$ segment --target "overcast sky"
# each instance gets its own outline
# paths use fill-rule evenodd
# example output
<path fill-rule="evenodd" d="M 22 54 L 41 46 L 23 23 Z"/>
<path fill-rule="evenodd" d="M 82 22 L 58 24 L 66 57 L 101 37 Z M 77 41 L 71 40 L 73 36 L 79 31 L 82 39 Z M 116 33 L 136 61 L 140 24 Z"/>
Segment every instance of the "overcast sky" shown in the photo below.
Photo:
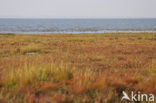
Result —
<path fill-rule="evenodd" d="M 4 17 L 11 18 L 156 18 L 156 0 L 0 0 L 0 18 L 6 18 Z"/>

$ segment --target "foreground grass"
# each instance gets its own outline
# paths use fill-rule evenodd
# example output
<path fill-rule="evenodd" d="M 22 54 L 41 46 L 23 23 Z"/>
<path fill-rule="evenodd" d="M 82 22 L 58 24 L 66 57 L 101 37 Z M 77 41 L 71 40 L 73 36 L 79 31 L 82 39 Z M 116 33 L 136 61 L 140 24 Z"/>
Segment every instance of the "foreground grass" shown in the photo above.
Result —
<path fill-rule="evenodd" d="M 56 35 L 9 35 L 5 34 L 0 36 L 0 103 L 60 103 L 119 103 L 121 99 L 122 93 L 123 90 L 128 92 L 133 91 L 139 91 L 143 93 L 151 93 L 156 94 L 156 33 L 122 33 L 120 34 L 78 34 L 74 35 L 70 34 Z"/>

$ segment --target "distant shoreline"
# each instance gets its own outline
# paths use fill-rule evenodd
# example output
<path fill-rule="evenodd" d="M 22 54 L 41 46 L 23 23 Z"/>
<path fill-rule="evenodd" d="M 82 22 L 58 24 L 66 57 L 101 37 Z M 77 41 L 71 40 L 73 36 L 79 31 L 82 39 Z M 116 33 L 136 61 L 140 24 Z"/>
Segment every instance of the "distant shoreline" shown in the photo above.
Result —
<path fill-rule="evenodd" d="M 85 35 L 96 34 L 94 35 L 98 34 L 96 35 L 101 34 L 155 34 L 156 32 L 156 31 L 154 32 L 112 32 L 98 33 L 0 33 L 0 35 L 67 35 L 71 34 L 76 35 L 83 34 L 81 35 L 85 34 L 83 35 L 87 34 Z"/>
<path fill-rule="evenodd" d="M 2 33 L 4 32 L 0 32 L 0 34 L 34 34 L 38 35 L 43 34 L 103 34 L 116 33 L 156 33 L 156 31 L 120 31 L 116 32 L 115 31 L 111 32 L 11 32 L 13 33 L 9 32 L 11 33 L 7 32 Z"/>

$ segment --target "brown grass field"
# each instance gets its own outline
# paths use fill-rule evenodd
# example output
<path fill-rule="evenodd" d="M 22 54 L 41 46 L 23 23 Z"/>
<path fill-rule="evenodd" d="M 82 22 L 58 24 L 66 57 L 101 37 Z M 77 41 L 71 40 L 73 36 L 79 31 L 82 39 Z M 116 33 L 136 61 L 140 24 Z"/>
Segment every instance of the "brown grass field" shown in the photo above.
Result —
<path fill-rule="evenodd" d="M 36 35 L 32 35 L 0 34 L 0 103 L 120 103 L 122 95 L 122 91 L 126 91 L 127 93 L 131 91 L 145 93 L 151 93 L 156 95 L 156 33 L 107 33 L 103 34 L 70 34 Z M 125 100 L 123 103 L 127 103 Z"/>

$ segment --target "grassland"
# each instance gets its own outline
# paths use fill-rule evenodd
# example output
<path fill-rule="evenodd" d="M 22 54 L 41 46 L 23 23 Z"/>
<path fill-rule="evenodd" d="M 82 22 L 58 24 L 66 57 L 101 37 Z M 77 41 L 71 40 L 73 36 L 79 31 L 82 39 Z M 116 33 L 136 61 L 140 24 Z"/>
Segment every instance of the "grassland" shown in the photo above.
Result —
<path fill-rule="evenodd" d="M 0 37 L 0 103 L 119 103 L 121 99 L 123 89 L 125 92 L 135 91 L 135 92 L 139 91 L 143 93 L 151 93 L 156 94 L 156 33 L 121 33 L 113 34 L 107 33 L 109 34 L 75 34 L 31 35 L 27 35 L 1 34 Z"/>

